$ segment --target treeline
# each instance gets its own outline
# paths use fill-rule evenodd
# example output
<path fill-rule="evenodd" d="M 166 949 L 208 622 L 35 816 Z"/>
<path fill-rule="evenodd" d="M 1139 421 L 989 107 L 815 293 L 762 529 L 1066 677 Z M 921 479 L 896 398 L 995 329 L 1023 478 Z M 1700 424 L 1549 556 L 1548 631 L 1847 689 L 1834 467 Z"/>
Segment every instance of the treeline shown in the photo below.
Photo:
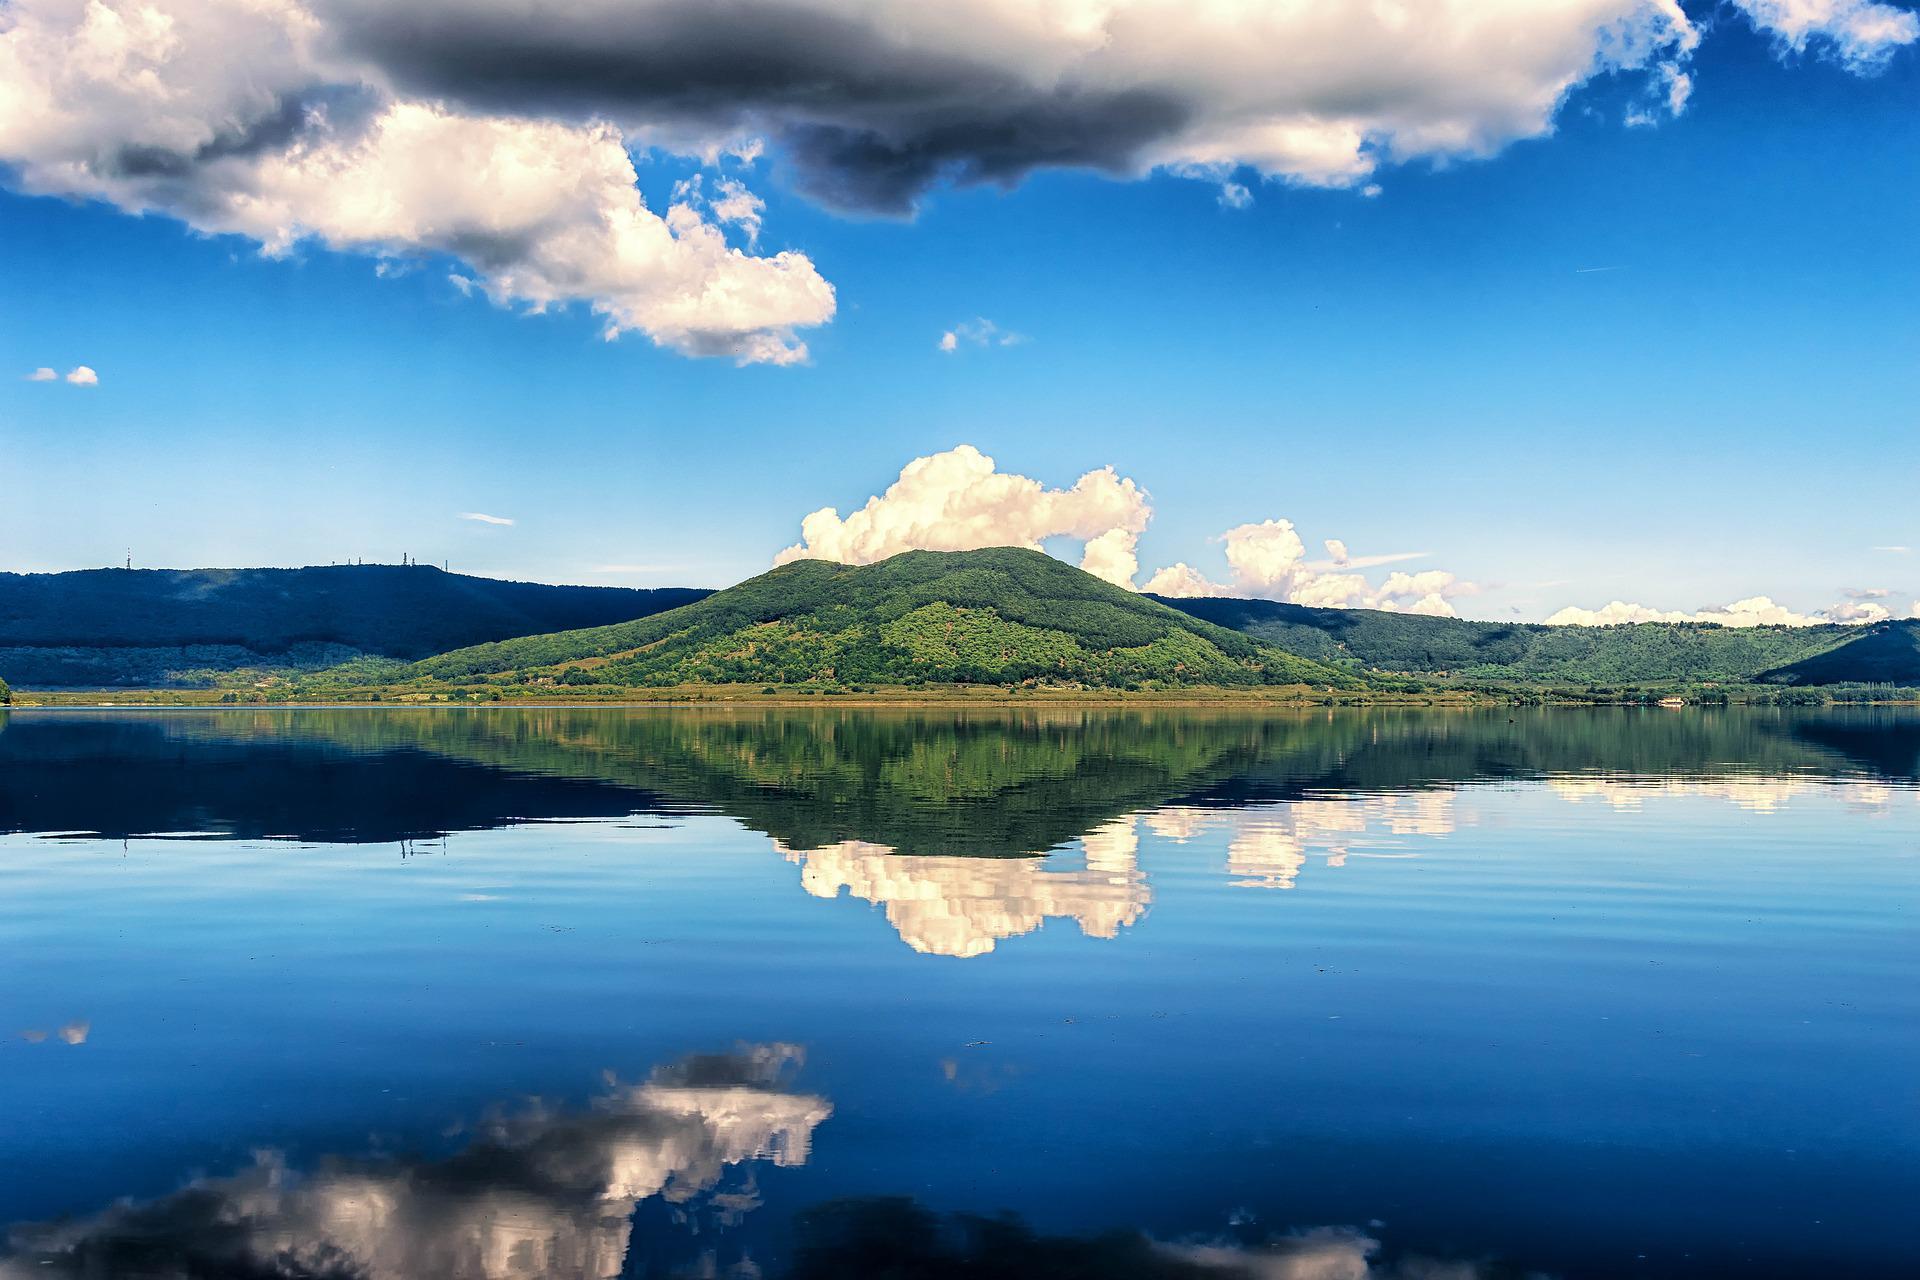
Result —
<path fill-rule="evenodd" d="M 298 669 L 335 664 L 349 654 L 368 654 L 414 659 L 490 640 L 590 626 L 646 616 L 702 598 L 705 590 L 555 586 L 469 577 L 418 566 L 369 565 L 279 569 L 201 570 L 96 570 L 54 574 L 0 574 L 0 665 L 21 685 L 99 686 L 191 683 L 203 672 L 230 672 L 243 667 Z"/>
<path fill-rule="evenodd" d="M 1368 610 L 1321 609 L 1270 601 L 1222 599 L 1173 599 L 1166 602 L 1194 616 L 1232 628 L 1324 663 L 1344 662 L 1369 671 L 1445 677 L 1453 681 L 1516 681 L 1607 688 L 1665 683 L 1681 686 L 1711 683 L 1754 684 L 1920 683 L 1920 652 L 1914 623 L 1894 622 L 1871 627 L 1841 626 L 1732 628 L 1700 623 L 1646 623 L 1596 627 L 1493 623 Z"/>
<path fill-rule="evenodd" d="M 490 678 L 645 687 L 695 683 L 982 684 L 1061 683 L 1102 687 L 1312 685 L 1353 689 L 1364 682 L 1236 632 L 1194 619 L 1034 551 L 997 549 L 962 553 L 913 552 L 861 568 L 808 560 L 784 566 L 672 613 L 619 625 L 485 644 L 381 673 L 388 680 L 428 679 L 451 682 Z M 341 674 L 353 680 L 375 674 L 363 667 Z"/>

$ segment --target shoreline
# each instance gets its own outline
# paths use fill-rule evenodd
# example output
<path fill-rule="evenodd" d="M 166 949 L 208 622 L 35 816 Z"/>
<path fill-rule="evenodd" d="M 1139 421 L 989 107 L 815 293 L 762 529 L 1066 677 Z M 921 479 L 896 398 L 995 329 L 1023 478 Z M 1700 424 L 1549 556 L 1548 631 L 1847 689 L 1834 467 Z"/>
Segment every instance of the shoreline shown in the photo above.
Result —
<path fill-rule="evenodd" d="M 539 695 L 481 697 L 401 691 L 343 692 L 340 697 L 314 696 L 309 690 L 290 696 L 226 689 L 14 690 L 11 705 L 0 704 L 0 710 L 35 710 L 498 709 L 625 708 L 629 709 L 764 708 L 788 710 L 812 708 L 907 709 L 1062 707 L 1110 707 L 1323 710 L 1386 708 L 1445 709 L 1490 709 L 1532 707 L 1620 707 L 1653 710 L 1679 710 L 1711 707 L 1809 705 L 1912 708 L 1920 701 L 1902 699 L 1790 702 L 1759 698 L 1689 698 L 1655 691 L 1636 696 L 1584 695 L 1575 689 L 1502 694 L 1483 691 L 1438 689 L 1418 693 L 1231 689 L 1147 690 L 1006 689 L 1001 687 L 879 688 L 857 691 L 781 689 L 769 692 L 744 686 L 685 686 L 658 690 L 629 690 L 604 696 L 559 694 L 544 688 Z"/>

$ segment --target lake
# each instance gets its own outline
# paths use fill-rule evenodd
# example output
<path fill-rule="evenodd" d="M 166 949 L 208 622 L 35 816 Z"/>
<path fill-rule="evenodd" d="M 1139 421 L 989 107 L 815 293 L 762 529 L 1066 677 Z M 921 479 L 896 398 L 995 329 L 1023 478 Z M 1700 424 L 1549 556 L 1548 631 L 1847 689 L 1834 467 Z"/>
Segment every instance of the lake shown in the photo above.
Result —
<path fill-rule="evenodd" d="M 430 709 L 0 712 L 0 1220 L 9 1223 L 0 1276 L 577 1277 L 1079 1276 L 1362 1280 L 1367 1277 L 1914 1275 L 1920 1268 L 1920 714 L 1902 709 L 1782 709 L 769 711 Z"/>

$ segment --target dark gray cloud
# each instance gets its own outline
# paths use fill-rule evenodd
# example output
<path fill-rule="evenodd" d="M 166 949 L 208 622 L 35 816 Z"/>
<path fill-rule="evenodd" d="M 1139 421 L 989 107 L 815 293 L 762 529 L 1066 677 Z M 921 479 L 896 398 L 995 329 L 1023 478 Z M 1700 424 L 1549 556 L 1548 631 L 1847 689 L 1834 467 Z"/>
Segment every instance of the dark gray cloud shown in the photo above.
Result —
<path fill-rule="evenodd" d="M 335 32 L 342 51 L 375 67 L 402 93 L 451 101 L 471 109 L 572 118 L 610 117 L 637 134 L 654 131 L 693 140 L 748 134 L 766 136 L 802 191 L 832 209 L 893 215 L 909 214 L 919 197 L 938 183 L 1011 185 L 1040 167 L 1077 167 L 1118 174 L 1135 172 L 1148 145 L 1176 134 L 1192 117 L 1192 107 L 1171 91 L 1138 87 L 1111 89 L 1071 84 L 1037 86 L 1001 65 L 891 40 L 870 21 L 777 0 L 688 0 L 543 11 L 537 23 L 515 6 L 454 4 L 431 0 L 405 5 L 337 0 Z"/>

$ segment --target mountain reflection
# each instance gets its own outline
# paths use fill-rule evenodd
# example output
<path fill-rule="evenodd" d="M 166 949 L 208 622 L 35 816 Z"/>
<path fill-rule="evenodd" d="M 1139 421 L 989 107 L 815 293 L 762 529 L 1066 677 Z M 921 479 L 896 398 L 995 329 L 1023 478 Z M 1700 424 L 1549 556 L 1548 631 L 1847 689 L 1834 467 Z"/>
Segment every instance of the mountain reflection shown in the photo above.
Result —
<path fill-rule="evenodd" d="M 621 1276 L 631 1249 L 636 1203 L 657 1199 L 673 1205 L 683 1219 L 731 1220 L 758 1204 L 750 1181 L 723 1190 L 730 1169 L 759 1160 L 792 1167 L 807 1162 L 813 1130 L 832 1114 L 826 1099 L 783 1089 L 779 1078 L 800 1056 L 797 1048 L 773 1045 L 687 1060 L 636 1086 L 614 1087 L 583 1111 L 543 1110 L 491 1121 L 467 1148 L 443 1160 L 335 1160 L 303 1175 L 273 1153 L 260 1153 L 253 1168 L 229 1177 L 202 1179 L 161 1200 L 118 1205 L 90 1218 L 13 1229 L 10 1256 L 0 1259 L 0 1277 L 69 1276 L 202 1278 L 263 1277 L 364 1280 L 602 1278 Z M 698 1263 L 690 1237 L 684 1250 Z"/>
<path fill-rule="evenodd" d="M 1390 794 L 1429 796 L 1482 780 L 1653 778 L 1753 788 L 1847 781 L 1882 784 L 1920 779 L 1920 715 L 1903 709 L 1734 709 L 1678 713 L 1626 710 L 1244 712 L 1155 710 L 771 711 L 591 708 L 429 709 L 136 713 L 0 712 L 0 831 L 87 834 L 110 838 L 166 833 L 333 842 L 396 842 L 533 821 L 719 811 L 795 850 L 874 845 L 908 856 L 1016 857 L 1061 847 L 1128 815 L 1174 807 L 1207 810 Z M 1247 860 L 1287 861 L 1286 832 L 1266 830 Z"/>

